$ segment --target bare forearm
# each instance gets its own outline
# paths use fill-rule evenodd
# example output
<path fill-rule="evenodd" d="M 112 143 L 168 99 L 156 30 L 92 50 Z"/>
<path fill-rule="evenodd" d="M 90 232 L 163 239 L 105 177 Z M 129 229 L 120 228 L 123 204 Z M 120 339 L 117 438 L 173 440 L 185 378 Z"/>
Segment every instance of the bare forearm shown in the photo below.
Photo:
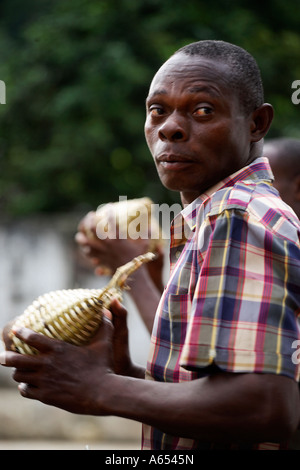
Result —
<path fill-rule="evenodd" d="M 207 441 L 250 442 L 278 441 L 286 438 L 291 429 L 297 427 L 297 418 L 290 426 L 286 424 L 286 418 L 279 413 L 273 414 L 272 408 L 281 407 L 282 396 L 280 391 L 278 398 L 272 386 L 264 386 L 263 380 L 258 390 L 256 376 L 254 382 L 249 374 L 218 374 L 217 376 L 204 378 L 194 381 L 177 384 L 138 380 L 126 377 L 113 377 L 114 386 L 110 388 L 115 391 L 109 397 L 109 414 L 135 420 L 155 427 L 168 434 Z M 290 380 L 283 377 L 283 381 Z M 298 407 L 294 415 L 298 414 Z"/>
<path fill-rule="evenodd" d="M 130 368 L 126 371 L 126 374 L 123 373 L 118 375 L 125 376 L 128 378 L 139 379 L 145 379 L 145 372 L 146 372 L 144 367 L 136 365 L 137 364 L 131 364 Z"/>

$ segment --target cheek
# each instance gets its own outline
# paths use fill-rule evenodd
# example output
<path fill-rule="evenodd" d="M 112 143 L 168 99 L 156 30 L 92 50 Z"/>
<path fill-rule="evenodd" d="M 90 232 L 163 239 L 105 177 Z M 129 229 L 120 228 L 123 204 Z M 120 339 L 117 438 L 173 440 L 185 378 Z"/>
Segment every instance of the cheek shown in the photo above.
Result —
<path fill-rule="evenodd" d="M 153 143 L 153 128 L 149 126 L 146 119 L 146 122 L 144 128 L 144 133 L 147 144 L 150 150 L 152 149 Z"/>
<path fill-rule="evenodd" d="M 218 129 L 214 135 L 212 141 L 215 151 L 219 153 L 220 163 L 228 166 L 234 168 L 237 166 L 243 165 L 247 159 L 249 154 L 249 142 L 246 135 L 243 133 L 238 133 L 236 130 L 237 128 L 232 129 L 232 127 L 225 126 Z"/>
<path fill-rule="evenodd" d="M 193 142 L 196 147 L 198 147 L 199 151 L 203 156 L 207 155 L 208 160 L 218 161 L 221 165 L 222 160 L 227 158 L 227 155 L 232 153 L 234 146 L 232 137 L 227 127 L 219 125 L 215 125 L 213 126 L 204 126 L 199 128 L 194 132 L 195 138 Z M 212 164 L 216 164 L 211 161 L 210 162 Z"/>
<path fill-rule="evenodd" d="M 231 140 L 232 136 L 227 124 L 226 119 L 224 123 L 216 122 L 211 121 L 205 124 L 205 123 L 200 124 L 195 121 L 191 127 L 191 135 L 193 141 L 198 141 L 199 145 L 203 144 L 209 147 L 215 148 L 223 146 Z"/>

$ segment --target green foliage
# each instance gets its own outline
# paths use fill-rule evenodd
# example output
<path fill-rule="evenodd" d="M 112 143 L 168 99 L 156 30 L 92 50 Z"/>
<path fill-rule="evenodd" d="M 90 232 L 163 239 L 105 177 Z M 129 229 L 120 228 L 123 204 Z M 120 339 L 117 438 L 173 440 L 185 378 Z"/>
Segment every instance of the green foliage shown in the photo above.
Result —
<path fill-rule="evenodd" d="M 163 61 L 179 47 L 189 42 L 201 39 L 223 39 L 244 47 L 255 56 L 262 70 L 267 100 L 275 106 L 275 118 L 270 135 L 287 135 L 300 137 L 300 132 L 297 124 L 300 108 L 291 103 L 291 83 L 300 77 L 299 51 L 300 47 L 299 14 L 293 0 L 265 2 L 252 1 L 222 0 L 209 4 L 203 0 L 176 1 L 172 0 L 62 0 L 2 0 L 0 7 L 0 38 L 1 50 L 0 79 L 6 81 L 6 105 L 0 105 L 0 201 L 2 213 L 17 214 L 94 208 L 100 203 L 118 199 L 119 195 L 134 197 L 148 195 L 158 202 L 177 200 L 177 195 L 164 190 L 160 183 L 144 138 L 143 129 L 145 113 L 144 102 L 152 76 Z"/>

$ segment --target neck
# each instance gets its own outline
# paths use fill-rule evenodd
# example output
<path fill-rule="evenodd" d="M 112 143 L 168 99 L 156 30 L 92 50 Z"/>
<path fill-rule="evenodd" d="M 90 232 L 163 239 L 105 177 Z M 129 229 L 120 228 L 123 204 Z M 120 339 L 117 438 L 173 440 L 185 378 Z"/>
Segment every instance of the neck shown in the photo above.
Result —
<path fill-rule="evenodd" d="M 181 192 L 180 195 L 182 205 L 184 208 L 187 204 L 188 205 L 196 199 L 201 195 L 199 192 Z"/>
<path fill-rule="evenodd" d="M 182 205 L 184 207 L 192 202 L 196 199 L 207 190 L 210 188 L 208 187 L 201 192 L 197 191 L 186 191 L 180 192 L 180 196 Z M 257 151 L 250 153 L 248 161 L 246 161 L 244 166 L 247 166 L 251 164 L 254 160 L 262 155 L 262 153 L 259 147 L 258 152 L 256 148 L 255 150 Z M 237 171 L 242 168 L 242 167 L 236 170 Z"/>
<path fill-rule="evenodd" d="M 247 164 L 248 164 L 252 163 L 255 159 L 262 156 L 263 154 L 264 140 L 262 139 L 259 141 L 251 144 L 250 149 L 249 159 Z"/>
<path fill-rule="evenodd" d="M 243 167 L 244 166 L 250 165 L 255 159 L 263 155 L 263 145 L 264 143 L 262 138 L 262 140 L 258 142 L 254 142 L 250 144 L 250 150 L 248 158 L 244 163 Z M 181 201 L 183 207 L 191 203 L 192 202 L 202 194 L 205 190 L 203 192 L 193 191 L 184 191 L 180 193 Z"/>

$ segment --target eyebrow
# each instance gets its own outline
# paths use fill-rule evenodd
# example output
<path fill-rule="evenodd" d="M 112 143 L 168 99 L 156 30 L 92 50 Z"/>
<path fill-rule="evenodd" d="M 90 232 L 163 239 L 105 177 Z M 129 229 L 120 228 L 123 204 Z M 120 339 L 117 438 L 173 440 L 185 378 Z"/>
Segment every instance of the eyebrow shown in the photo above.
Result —
<path fill-rule="evenodd" d="M 210 86 L 201 85 L 197 86 L 197 85 L 187 89 L 187 91 L 191 94 L 203 93 L 204 92 L 214 97 L 220 97 L 221 93 L 217 90 L 217 88 Z M 160 89 L 156 90 L 152 93 L 146 98 L 146 101 L 153 99 L 156 96 L 165 95 L 169 92 L 165 89 Z"/>
<path fill-rule="evenodd" d="M 189 88 L 188 91 L 190 93 L 200 93 L 204 92 L 210 94 L 210 95 L 219 97 L 221 94 L 218 90 L 218 89 L 212 86 L 199 85 L 198 87 L 196 84 L 196 86 Z"/>
<path fill-rule="evenodd" d="M 156 96 L 167 94 L 167 90 L 163 89 L 157 89 L 159 90 L 155 90 L 154 92 L 147 96 L 146 101 L 150 100 Z"/>

